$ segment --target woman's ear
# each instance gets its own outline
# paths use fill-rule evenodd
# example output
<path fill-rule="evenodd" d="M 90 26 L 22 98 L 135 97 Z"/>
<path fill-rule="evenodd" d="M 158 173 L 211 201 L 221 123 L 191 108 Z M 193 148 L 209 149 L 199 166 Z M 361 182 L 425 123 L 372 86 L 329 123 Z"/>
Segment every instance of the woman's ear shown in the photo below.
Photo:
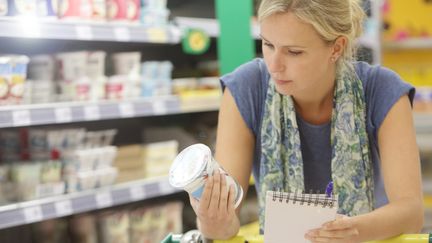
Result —
<path fill-rule="evenodd" d="M 337 61 L 337 60 L 343 53 L 347 44 L 347 38 L 343 36 L 340 36 L 334 41 L 332 53 L 331 57 L 332 61 Z"/>

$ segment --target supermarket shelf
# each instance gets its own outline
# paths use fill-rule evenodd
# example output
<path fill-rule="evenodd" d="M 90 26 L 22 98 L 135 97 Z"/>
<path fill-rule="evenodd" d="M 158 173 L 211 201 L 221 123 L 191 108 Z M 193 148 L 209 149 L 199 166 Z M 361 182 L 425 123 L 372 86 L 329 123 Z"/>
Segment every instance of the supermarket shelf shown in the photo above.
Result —
<path fill-rule="evenodd" d="M 0 18 L 0 37 L 19 38 L 47 39 L 62 40 L 106 41 L 117 42 L 157 43 L 168 43 L 175 44 L 180 42 L 180 31 L 175 26 L 159 27 L 147 27 L 137 24 L 104 23 L 84 22 L 73 22 L 54 20 L 26 19 Z"/>
<path fill-rule="evenodd" d="M 392 41 L 384 42 L 383 47 L 386 49 L 394 50 L 395 49 L 432 49 L 432 38 L 410 38 L 412 39 L 408 39 L 400 41 Z"/>
<path fill-rule="evenodd" d="M 166 177 L 163 178 L 149 179 L 120 184 L 110 187 L 91 190 L 42 199 L 35 200 L 2 206 L 0 208 L 0 229 L 37 222 L 49 219 L 62 217 L 71 215 L 110 207 L 162 196 L 169 195 L 180 191 L 170 186 Z"/>
<path fill-rule="evenodd" d="M 184 106 L 181 100 L 178 96 L 159 96 L 161 97 L 144 98 L 122 101 L 79 102 L 57 103 L 26 105 L 6 106 L 0 107 L 0 128 L 55 124 L 113 119 L 154 116 L 185 113 L 198 112 L 214 111 L 218 110 L 219 104 L 216 102 L 207 103 L 205 99 L 197 99 L 192 105 Z"/>
<path fill-rule="evenodd" d="M 218 37 L 220 32 L 218 20 L 214 19 L 204 18 L 180 17 L 175 17 L 174 21 L 182 30 L 188 28 L 195 28 L 205 30 L 210 37 Z M 369 48 L 374 49 L 378 48 L 378 43 L 374 37 L 368 36 L 362 36 L 358 41 L 359 44 L 365 46 Z M 258 24 L 254 21 L 252 21 L 251 26 L 251 32 L 254 39 L 260 39 L 260 29 Z"/>

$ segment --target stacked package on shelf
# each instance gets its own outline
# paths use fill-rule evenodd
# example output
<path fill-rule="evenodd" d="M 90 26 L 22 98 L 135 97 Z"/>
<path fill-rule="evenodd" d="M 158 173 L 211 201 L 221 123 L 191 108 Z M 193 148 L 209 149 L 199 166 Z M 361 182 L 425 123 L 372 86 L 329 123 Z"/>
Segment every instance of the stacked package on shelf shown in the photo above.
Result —
<path fill-rule="evenodd" d="M 10 105 L 19 104 L 22 102 L 25 90 L 25 85 L 27 77 L 27 68 L 29 60 L 27 56 L 18 55 L 12 56 L 0 56 L 0 105 Z"/>
<path fill-rule="evenodd" d="M 109 21 L 120 22 L 131 22 L 131 23 L 140 21 L 139 20 L 141 8 L 140 10 L 140 0 L 107 0 L 107 17 Z"/>
<path fill-rule="evenodd" d="M 138 208 L 128 209 L 130 208 L 112 209 L 106 211 L 74 215 L 68 220 L 68 228 L 72 242 L 89 243 L 95 243 L 99 242 L 110 243 L 127 243 L 131 242 L 136 243 L 159 243 L 168 233 L 182 233 L 183 229 L 183 223 L 182 218 L 183 206 L 182 202 L 175 201 L 173 202 L 167 202 L 156 206 L 150 205 L 142 206 Z M 61 230 L 65 227 L 57 227 L 50 222 L 48 226 L 45 222 L 41 222 L 34 227 L 39 230 L 40 242 L 51 242 L 47 239 L 52 239 L 54 234 L 60 234 L 54 230 Z"/>
<path fill-rule="evenodd" d="M 1 186 L 0 203 L 28 200 L 62 194 L 66 191 L 71 192 L 105 186 L 113 184 L 117 176 L 117 169 L 112 164 L 116 156 L 117 148 L 111 144 L 116 131 L 112 130 L 93 132 L 88 132 L 83 129 L 67 129 L 59 130 L 37 129 L 21 129 L 17 131 L 1 131 L 0 136 L 0 148 L 1 155 L 0 176 Z"/>
<path fill-rule="evenodd" d="M 179 143 L 175 140 L 171 140 L 169 141 L 158 142 L 145 144 L 143 147 L 143 160 L 145 168 L 145 174 L 147 178 L 151 177 L 168 176 L 169 170 L 172 163 L 177 155 L 179 150 L 178 151 Z"/>
<path fill-rule="evenodd" d="M 102 213 L 98 216 L 98 225 L 100 238 L 101 242 L 108 243 L 127 243 L 131 242 L 129 236 L 130 219 L 127 211 L 110 211 Z"/>
<path fill-rule="evenodd" d="M 113 71 L 114 75 L 109 78 L 106 88 L 106 98 L 113 100 L 119 100 L 129 98 L 136 98 L 140 96 L 141 89 L 140 84 L 140 74 L 141 52 L 121 52 L 119 53 L 114 53 L 111 57 L 112 62 L 113 66 Z"/>
<path fill-rule="evenodd" d="M 170 140 L 166 141 L 149 143 L 143 145 L 139 144 L 120 146 L 118 149 L 118 155 L 114 164 L 114 165 L 119 171 L 117 182 L 124 182 L 138 180 L 145 178 L 159 177 L 168 175 L 170 165 L 178 153 L 178 142 L 174 140 Z"/>
<path fill-rule="evenodd" d="M 60 53 L 55 56 L 55 58 L 57 63 L 58 71 L 57 77 L 58 81 L 58 87 L 60 92 L 59 99 L 60 101 L 81 100 L 89 100 L 91 92 L 91 81 L 87 74 L 87 63 L 88 53 L 84 51 L 80 52 Z"/>
<path fill-rule="evenodd" d="M 170 12 L 168 8 L 167 7 L 167 0 L 142 0 L 141 19 L 142 24 L 149 26 L 162 26 L 167 25 Z"/>
<path fill-rule="evenodd" d="M 55 101 L 56 97 L 55 98 L 56 89 L 54 79 L 55 81 L 55 61 L 53 57 L 49 55 L 39 55 L 31 57 L 28 70 L 29 80 L 26 85 L 26 91 L 27 103 L 46 103 L 50 102 Z"/>
<path fill-rule="evenodd" d="M 142 91 L 141 95 L 144 97 L 147 97 L 163 95 L 170 95 L 172 92 L 172 76 L 171 78 L 173 66 L 171 62 L 167 61 L 158 62 L 156 61 L 148 61 L 143 63 L 142 64 L 142 81 L 141 85 Z"/>
<path fill-rule="evenodd" d="M 118 175 L 117 182 L 119 183 L 137 180 L 139 180 L 145 177 L 145 170 L 143 161 L 142 156 L 142 144 L 133 144 L 131 145 L 127 145 L 119 146 L 117 156 L 114 165 L 118 170 Z"/>
<path fill-rule="evenodd" d="M 136 242 L 153 243 L 160 242 L 169 233 L 182 232 L 182 214 L 183 204 L 180 202 L 172 202 L 157 206 L 150 206 L 134 210 L 130 212 L 130 236 L 131 242 Z"/>
<path fill-rule="evenodd" d="M 61 163 L 56 155 L 51 156 L 46 151 L 42 151 L 37 148 L 47 147 L 46 140 L 40 140 L 40 133 L 33 134 L 25 129 L 18 130 L 2 131 L 0 135 L 0 146 L 3 163 L 6 163 L 7 172 L 5 184 L 2 189 L 8 189 L 7 198 L 2 198 L 7 202 L 27 200 L 60 194 L 64 193 L 64 183 L 61 178 Z"/>
<path fill-rule="evenodd" d="M 62 152 L 63 170 L 63 176 L 66 183 L 66 190 L 69 194 L 71 192 L 84 190 L 111 185 L 114 183 L 118 173 L 117 168 L 112 166 L 117 153 L 117 147 L 111 145 L 117 130 L 104 130 L 106 131 L 90 132 L 83 131 L 84 134 L 82 142 L 74 149 Z"/>
<path fill-rule="evenodd" d="M 99 243 L 98 238 L 97 218 L 95 214 L 87 213 L 85 214 L 73 215 L 69 221 L 69 226 L 70 238 L 72 242 L 89 243 Z"/>
<path fill-rule="evenodd" d="M 149 26 L 162 26 L 167 25 L 168 21 L 169 13 L 166 0 L 60 0 L 28 0 L 24 1 L 14 0 L 5 0 L 0 5 L 0 16 L 19 17 L 57 18 L 64 21 L 85 22 L 99 22 L 104 21 L 126 23 L 141 23 Z"/>
<path fill-rule="evenodd" d="M 221 91 L 219 79 L 218 77 L 203 77 L 201 78 L 179 78 L 173 80 L 173 92 L 179 95 L 181 99 L 181 105 L 183 109 L 198 109 L 203 106 L 204 107 L 218 107 L 220 103 L 221 95 Z"/>

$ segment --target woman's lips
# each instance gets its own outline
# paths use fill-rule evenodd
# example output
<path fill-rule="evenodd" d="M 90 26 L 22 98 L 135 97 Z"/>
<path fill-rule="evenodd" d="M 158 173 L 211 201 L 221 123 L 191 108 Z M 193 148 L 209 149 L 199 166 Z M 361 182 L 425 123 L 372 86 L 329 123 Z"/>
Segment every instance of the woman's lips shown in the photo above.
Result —
<path fill-rule="evenodd" d="M 292 80 L 280 80 L 276 79 L 275 82 L 279 85 L 283 85 L 288 84 L 292 82 Z"/>

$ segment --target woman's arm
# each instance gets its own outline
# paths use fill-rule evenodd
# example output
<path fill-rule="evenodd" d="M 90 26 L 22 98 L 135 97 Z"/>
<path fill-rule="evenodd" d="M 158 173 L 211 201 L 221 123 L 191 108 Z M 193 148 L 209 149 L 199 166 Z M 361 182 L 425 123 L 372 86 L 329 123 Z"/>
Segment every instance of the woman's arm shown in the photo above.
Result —
<path fill-rule="evenodd" d="M 385 188 L 389 202 L 387 205 L 377 209 L 370 213 L 354 217 L 343 217 L 329 224 L 327 228 L 311 231 L 309 235 L 309 239 L 314 239 L 313 242 L 360 242 L 385 239 L 394 236 L 405 233 L 418 233 L 421 229 L 423 225 L 423 202 L 419 156 L 411 109 L 409 100 L 407 96 L 403 96 L 396 102 L 387 115 L 378 132 L 378 144 L 380 153 L 381 165 L 381 172 L 383 176 Z"/>
<path fill-rule="evenodd" d="M 247 126 L 240 113 L 232 95 L 227 87 L 223 95 L 219 115 L 215 158 L 226 171 L 230 175 L 237 180 L 244 190 L 244 199 L 249 186 L 249 180 L 251 173 L 255 140 L 252 132 Z M 233 194 L 224 193 L 226 184 L 224 177 L 217 174 L 209 179 L 200 202 L 191 198 L 191 203 L 197 215 L 197 221 L 199 230 L 208 238 L 215 239 L 227 239 L 236 235 L 239 229 L 240 225 L 238 216 L 240 207 L 234 210 L 232 200 Z"/>
<path fill-rule="evenodd" d="M 356 219 L 361 239 L 381 239 L 404 233 L 417 233 L 422 229 L 424 212 L 423 205 L 423 196 L 419 152 L 416 141 L 416 135 L 414 126 L 411 106 L 408 96 L 402 96 L 391 109 L 384 120 L 378 132 L 378 140 L 381 162 L 381 172 L 383 176 L 386 194 L 389 200 L 389 204 L 366 215 L 360 216 Z"/>

